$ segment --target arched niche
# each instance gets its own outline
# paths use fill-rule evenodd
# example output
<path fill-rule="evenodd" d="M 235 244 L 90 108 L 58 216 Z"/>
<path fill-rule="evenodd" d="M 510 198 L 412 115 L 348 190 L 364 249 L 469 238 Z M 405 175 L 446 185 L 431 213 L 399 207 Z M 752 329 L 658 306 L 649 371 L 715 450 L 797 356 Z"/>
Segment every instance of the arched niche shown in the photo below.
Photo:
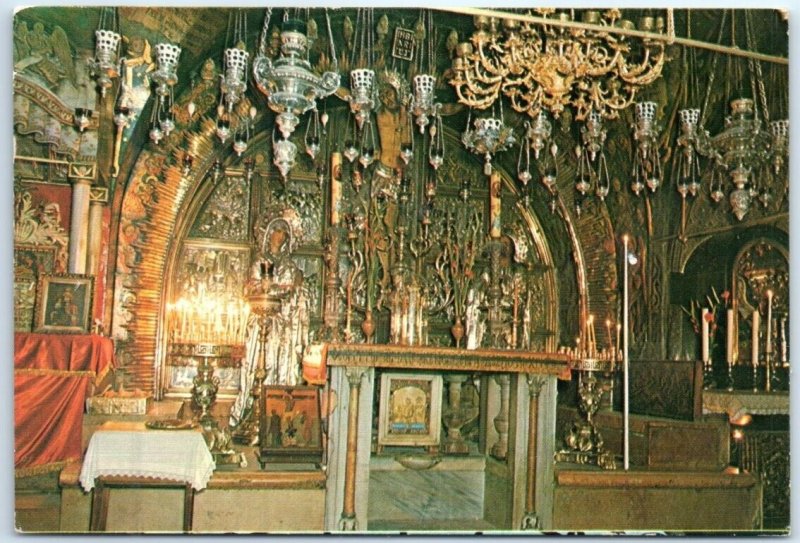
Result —
<path fill-rule="evenodd" d="M 119 228 L 120 238 L 117 271 L 115 277 L 114 324 L 121 364 L 129 368 L 134 386 L 153 391 L 159 399 L 164 393 L 180 396 L 187 394 L 190 372 L 176 381 L 167 373 L 170 325 L 175 316 L 167 308 L 181 298 L 180 284 L 187 277 L 181 267 L 194 258 L 194 265 L 212 253 L 214 263 L 220 254 L 241 273 L 246 273 L 252 254 L 251 225 L 263 204 L 276 196 L 275 187 L 283 186 L 272 165 L 267 134 L 261 133 L 250 142 L 255 164 L 252 179 L 245 181 L 242 159 L 230 155 L 220 171 L 215 164 L 223 152 L 213 136 L 213 123 L 206 119 L 195 134 L 190 135 L 196 158 L 189 172 L 182 171 L 179 148 L 162 151 L 144 148 L 132 170 L 123 201 Z M 531 272 L 536 291 L 531 298 L 536 305 L 531 348 L 537 350 L 555 350 L 558 334 L 559 282 L 576 281 L 574 277 L 557 277 L 549 241 L 539 219 L 533 211 L 521 205 L 511 176 L 499 168 L 504 187 L 502 192 L 503 238 L 509 247 L 527 246 L 528 258 L 526 268 Z M 317 308 L 312 316 L 312 326 L 318 331 L 322 323 L 322 239 L 328 215 L 328 196 L 320 193 L 315 174 L 307 158 L 300 158 L 291 175 L 290 185 L 304 185 L 305 201 L 289 190 L 281 196 L 294 205 L 311 206 L 306 218 L 308 236 L 296 256 L 304 273 L 315 275 L 318 295 Z M 449 208 L 456 205 L 461 171 L 473 172 L 476 184 L 471 201 L 481 209 L 488 200 L 488 188 L 484 182 L 481 161 L 462 149 L 456 133 L 445 128 L 450 160 L 437 172 L 440 197 L 450 196 Z M 245 227 L 233 240 L 216 237 L 210 245 L 198 222 L 215 207 L 226 221 L 225 208 L 211 202 L 219 191 L 238 190 L 236 186 L 254 189 L 245 197 L 249 202 Z M 302 134 L 299 128 L 298 155 L 303 157 Z M 239 288 L 244 274 L 229 282 Z M 235 382 L 235 374 L 226 375 L 227 383 Z M 339 135 L 332 133 L 328 139 L 335 143 Z"/>
<path fill-rule="evenodd" d="M 680 345 L 672 346 L 672 351 L 678 353 L 695 353 L 699 340 L 694 332 L 690 331 L 689 320 L 677 307 L 688 308 L 694 300 L 704 307 L 719 303 L 724 305 L 723 293 L 727 293 L 730 307 L 734 309 L 735 321 L 739 334 L 739 362 L 745 362 L 749 341 L 750 324 L 755 304 L 761 304 L 762 317 L 766 313 L 765 293 L 768 284 L 777 290 L 782 282 L 776 278 L 785 276 L 779 272 L 769 280 L 765 280 L 766 268 L 785 269 L 786 286 L 781 295 L 782 305 L 785 309 L 788 298 L 788 234 L 783 230 L 767 224 L 744 229 L 730 230 L 708 237 L 694 246 L 692 253 L 685 259 L 681 273 L 672 273 L 670 280 L 670 303 L 675 310 L 676 320 L 672 320 L 671 338 Z M 718 355 L 725 356 L 723 339 Z M 757 255 L 761 252 L 768 256 L 762 258 Z M 714 291 L 721 302 L 714 300 Z"/>

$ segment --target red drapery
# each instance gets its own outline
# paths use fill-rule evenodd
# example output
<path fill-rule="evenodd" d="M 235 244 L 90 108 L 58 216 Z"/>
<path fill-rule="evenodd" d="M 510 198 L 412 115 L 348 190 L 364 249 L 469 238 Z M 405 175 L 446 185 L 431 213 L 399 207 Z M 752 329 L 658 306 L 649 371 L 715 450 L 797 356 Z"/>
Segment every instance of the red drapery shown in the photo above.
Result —
<path fill-rule="evenodd" d="M 93 335 L 61 335 L 17 333 L 15 337 L 15 413 L 15 469 L 17 477 L 57 469 L 67 462 L 79 460 L 81 456 L 81 440 L 84 404 L 88 385 L 104 377 L 113 364 L 113 344 L 109 338 Z"/>

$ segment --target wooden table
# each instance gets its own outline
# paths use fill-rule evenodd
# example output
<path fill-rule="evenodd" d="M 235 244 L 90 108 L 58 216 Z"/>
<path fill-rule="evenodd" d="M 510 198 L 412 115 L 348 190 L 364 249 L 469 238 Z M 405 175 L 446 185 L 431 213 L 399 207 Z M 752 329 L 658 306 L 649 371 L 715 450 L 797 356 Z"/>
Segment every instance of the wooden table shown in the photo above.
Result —
<path fill-rule="evenodd" d="M 108 511 L 109 489 L 116 487 L 153 488 L 184 488 L 183 532 L 191 532 L 195 491 L 205 489 L 216 465 L 201 433 L 195 430 L 147 430 L 143 423 L 108 422 L 92 435 L 81 470 L 80 481 L 86 491 L 94 489 L 90 527 L 90 531 L 105 531 Z"/>

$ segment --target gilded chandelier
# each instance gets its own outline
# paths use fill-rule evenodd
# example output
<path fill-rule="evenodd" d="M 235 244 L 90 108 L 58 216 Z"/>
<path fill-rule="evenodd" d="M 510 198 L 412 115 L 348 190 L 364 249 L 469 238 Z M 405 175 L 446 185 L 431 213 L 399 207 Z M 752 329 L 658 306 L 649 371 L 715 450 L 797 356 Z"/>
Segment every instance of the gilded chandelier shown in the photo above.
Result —
<path fill-rule="evenodd" d="M 507 97 L 514 109 L 536 119 L 541 110 L 548 110 L 557 119 L 568 105 L 575 109 L 575 119 L 584 120 L 592 110 L 609 119 L 616 118 L 621 110 L 633 103 L 638 90 L 651 83 L 660 76 L 665 60 L 664 41 L 644 39 L 637 41 L 613 33 L 586 29 L 585 26 L 633 29 L 633 23 L 622 19 L 619 9 L 611 9 L 602 14 L 592 9 L 583 13 L 581 29 L 543 23 L 541 29 L 526 20 L 502 19 L 480 15 L 473 18 L 476 28 L 469 41 L 457 45 L 451 80 L 460 102 L 477 109 L 486 109 L 503 96 Z M 663 18 L 644 17 L 640 24 L 641 30 L 662 31 Z M 567 13 L 557 13 L 551 21 L 568 23 L 572 17 Z M 553 14 L 553 10 L 538 10 L 546 19 Z"/>

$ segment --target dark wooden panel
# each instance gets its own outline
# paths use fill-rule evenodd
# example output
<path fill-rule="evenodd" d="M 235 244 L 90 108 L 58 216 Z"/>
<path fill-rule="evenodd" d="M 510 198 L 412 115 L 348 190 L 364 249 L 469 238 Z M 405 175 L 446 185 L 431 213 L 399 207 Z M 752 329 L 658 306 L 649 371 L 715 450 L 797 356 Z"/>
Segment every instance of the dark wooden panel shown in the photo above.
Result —
<path fill-rule="evenodd" d="M 630 361 L 630 413 L 671 418 L 683 420 L 696 420 L 702 415 L 702 363 L 698 361 Z"/>

